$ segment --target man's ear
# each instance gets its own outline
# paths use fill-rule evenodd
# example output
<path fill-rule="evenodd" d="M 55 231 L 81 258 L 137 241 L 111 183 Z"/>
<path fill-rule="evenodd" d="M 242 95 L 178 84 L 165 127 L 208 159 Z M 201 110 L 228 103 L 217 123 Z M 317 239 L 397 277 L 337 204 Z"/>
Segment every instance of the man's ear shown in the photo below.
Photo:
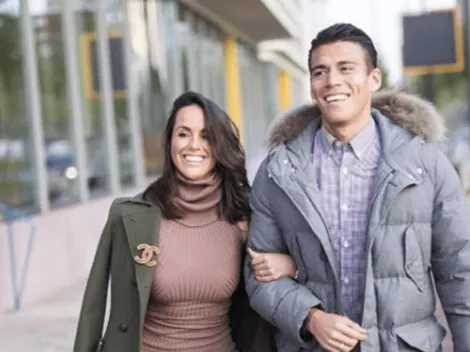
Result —
<path fill-rule="evenodd" d="M 382 73 L 380 69 L 378 68 L 374 68 L 369 75 L 369 83 L 370 89 L 372 92 L 376 92 L 381 88 L 382 84 Z"/>

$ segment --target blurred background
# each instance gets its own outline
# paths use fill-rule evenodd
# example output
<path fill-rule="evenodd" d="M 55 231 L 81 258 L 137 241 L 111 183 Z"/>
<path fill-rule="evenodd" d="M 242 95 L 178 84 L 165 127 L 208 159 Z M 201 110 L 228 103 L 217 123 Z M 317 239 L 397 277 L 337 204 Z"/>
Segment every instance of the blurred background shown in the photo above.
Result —
<path fill-rule="evenodd" d="M 384 89 L 398 89 L 421 95 L 435 103 L 446 119 L 448 138 L 442 146 L 460 175 L 463 188 L 470 194 L 470 128 L 468 50 L 470 28 L 468 0 L 186 0 L 0 0 L 0 351 L 70 351 L 85 281 L 112 198 L 138 193 L 160 173 L 163 159 L 162 138 L 164 125 L 174 98 L 190 89 L 203 93 L 224 107 L 240 129 L 246 150 L 250 179 L 266 153 L 264 142 L 269 123 L 282 111 L 310 102 L 307 57 L 310 42 L 320 29 L 337 22 L 350 22 L 364 29 L 373 39 L 378 49 L 380 66 L 384 73 Z"/>

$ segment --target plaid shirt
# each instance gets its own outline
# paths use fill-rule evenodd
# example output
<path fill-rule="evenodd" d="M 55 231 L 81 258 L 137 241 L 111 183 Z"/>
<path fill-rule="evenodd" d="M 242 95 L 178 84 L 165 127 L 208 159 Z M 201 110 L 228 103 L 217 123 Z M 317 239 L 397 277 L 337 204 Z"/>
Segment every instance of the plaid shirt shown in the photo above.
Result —
<path fill-rule="evenodd" d="M 314 143 L 314 164 L 317 171 L 317 180 L 322 199 L 324 212 L 337 262 L 340 269 L 342 300 L 345 313 L 352 320 L 360 323 L 362 314 L 365 273 L 365 247 L 369 208 L 375 187 L 375 177 L 381 153 L 381 148 L 378 131 L 372 117 L 366 127 L 347 144 L 343 144 L 337 140 L 323 128 L 316 135 Z"/>

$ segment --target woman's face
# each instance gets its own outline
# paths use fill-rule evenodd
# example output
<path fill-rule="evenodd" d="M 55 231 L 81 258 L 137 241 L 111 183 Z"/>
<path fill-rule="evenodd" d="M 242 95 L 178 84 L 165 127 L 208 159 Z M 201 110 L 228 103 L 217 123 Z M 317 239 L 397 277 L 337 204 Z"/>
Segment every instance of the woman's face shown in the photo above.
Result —
<path fill-rule="evenodd" d="M 212 173 L 215 166 L 216 162 L 213 156 L 211 147 L 207 139 L 203 111 L 198 105 L 191 105 L 182 108 L 177 112 L 171 140 L 171 155 L 174 165 L 181 174 L 188 179 L 194 181 L 202 180 Z"/>

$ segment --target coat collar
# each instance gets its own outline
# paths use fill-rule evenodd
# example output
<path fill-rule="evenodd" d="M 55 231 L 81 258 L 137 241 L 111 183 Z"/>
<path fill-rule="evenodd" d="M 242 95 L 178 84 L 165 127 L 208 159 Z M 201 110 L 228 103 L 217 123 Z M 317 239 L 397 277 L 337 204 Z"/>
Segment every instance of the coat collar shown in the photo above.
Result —
<path fill-rule="evenodd" d="M 382 91 L 375 94 L 372 99 L 372 107 L 392 122 L 415 135 L 421 137 L 427 142 L 438 142 L 443 140 L 445 135 L 446 129 L 444 125 L 443 118 L 434 105 L 418 97 L 401 92 L 393 91 Z M 308 104 L 297 108 L 296 108 L 282 115 L 274 121 L 269 130 L 267 144 L 271 149 L 283 143 L 288 143 L 296 138 L 316 120 L 318 124 L 321 117 L 321 112 L 317 104 Z"/>
<path fill-rule="evenodd" d="M 413 181 L 419 183 L 425 175 L 427 171 L 420 157 L 419 153 L 409 153 L 409 151 L 417 151 L 425 142 L 425 136 L 416 135 L 413 131 L 403 127 L 387 116 L 377 109 L 372 109 L 372 115 L 377 125 L 381 141 L 383 164 L 382 166 L 389 171 L 397 172 L 398 175 Z M 305 128 L 303 128 L 295 138 L 282 142 L 276 147 L 272 149 L 268 159 L 268 168 L 271 173 L 279 175 L 288 173 L 292 170 L 310 170 L 304 174 L 309 175 L 315 170 L 311 170 L 311 165 L 314 139 L 316 133 L 320 127 L 321 122 L 319 118 L 313 118 Z"/>

